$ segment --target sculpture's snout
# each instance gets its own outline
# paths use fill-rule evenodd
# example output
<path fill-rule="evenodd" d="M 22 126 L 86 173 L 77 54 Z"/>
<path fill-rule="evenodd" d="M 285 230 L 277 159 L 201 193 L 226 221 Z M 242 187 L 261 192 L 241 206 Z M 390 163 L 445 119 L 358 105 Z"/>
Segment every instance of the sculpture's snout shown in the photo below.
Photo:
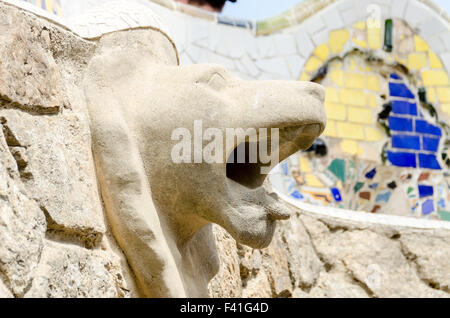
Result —
<path fill-rule="evenodd" d="M 252 100 L 248 101 L 249 109 L 249 115 L 242 120 L 248 121 L 243 125 L 246 127 L 261 128 L 259 127 L 272 128 L 279 128 L 285 139 L 290 140 L 294 139 L 299 135 L 308 135 L 315 138 L 319 136 L 325 128 L 326 122 L 326 115 L 324 107 L 325 91 L 321 85 L 314 83 L 306 82 L 268 81 L 266 82 L 256 82 L 251 84 L 252 90 L 252 94 L 249 95 Z"/>

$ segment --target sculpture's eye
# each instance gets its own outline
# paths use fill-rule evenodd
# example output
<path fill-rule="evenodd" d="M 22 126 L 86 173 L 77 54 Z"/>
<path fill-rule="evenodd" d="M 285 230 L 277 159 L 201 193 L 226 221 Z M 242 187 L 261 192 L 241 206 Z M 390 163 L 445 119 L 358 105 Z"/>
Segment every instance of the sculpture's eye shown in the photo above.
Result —
<path fill-rule="evenodd" d="M 218 73 L 214 73 L 210 78 L 207 85 L 213 89 L 218 90 L 225 88 L 227 83 L 225 79 L 222 75 Z"/>

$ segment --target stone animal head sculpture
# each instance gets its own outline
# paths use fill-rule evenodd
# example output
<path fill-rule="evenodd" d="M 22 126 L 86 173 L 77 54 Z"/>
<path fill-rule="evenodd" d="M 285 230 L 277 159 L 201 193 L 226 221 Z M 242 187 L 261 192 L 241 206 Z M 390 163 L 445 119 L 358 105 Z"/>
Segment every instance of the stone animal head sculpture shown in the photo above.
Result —
<path fill-rule="evenodd" d="M 279 129 L 279 159 L 283 160 L 298 150 L 308 148 L 325 128 L 324 89 L 315 83 L 270 81 L 262 82 L 243 81 L 217 65 L 179 66 L 176 48 L 168 35 L 157 26 L 144 29 L 126 30 L 104 34 L 98 41 L 97 50 L 88 66 L 83 84 L 91 121 L 94 157 L 101 191 L 106 211 L 113 233 L 126 255 L 141 288 L 146 296 L 159 297 L 205 296 L 207 283 L 217 271 L 218 265 L 210 224 L 215 223 L 226 229 L 237 241 L 255 248 L 263 248 L 271 242 L 276 220 L 289 218 L 289 211 L 262 187 L 265 177 L 260 172 L 261 163 L 227 163 L 239 144 L 223 144 L 221 163 L 175 163 L 172 156 L 174 146 L 173 133 L 180 128 L 186 128 L 195 140 L 194 122 L 201 121 L 204 129 L 212 128 L 226 136 L 227 128 Z M 208 143 L 200 138 L 200 145 Z"/>

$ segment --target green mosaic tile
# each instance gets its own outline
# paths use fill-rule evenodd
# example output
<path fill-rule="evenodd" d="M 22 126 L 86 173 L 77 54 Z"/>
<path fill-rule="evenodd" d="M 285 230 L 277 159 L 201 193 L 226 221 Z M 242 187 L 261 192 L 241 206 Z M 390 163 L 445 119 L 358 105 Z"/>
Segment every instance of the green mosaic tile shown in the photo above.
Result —
<path fill-rule="evenodd" d="M 450 221 L 450 212 L 442 211 L 438 211 L 438 213 L 440 216 L 442 220 L 446 221 Z"/>
<path fill-rule="evenodd" d="M 344 183 L 346 180 L 346 164 L 345 160 L 341 159 L 335 159 L 330 165 L 328 168 L 334 175 Z"/>
<path fill-rule="evenodd" d="M 354 187 L 354 193 L 356 193 L 363 188 L 364 184 L 363 182 L 357 182 Z"/>

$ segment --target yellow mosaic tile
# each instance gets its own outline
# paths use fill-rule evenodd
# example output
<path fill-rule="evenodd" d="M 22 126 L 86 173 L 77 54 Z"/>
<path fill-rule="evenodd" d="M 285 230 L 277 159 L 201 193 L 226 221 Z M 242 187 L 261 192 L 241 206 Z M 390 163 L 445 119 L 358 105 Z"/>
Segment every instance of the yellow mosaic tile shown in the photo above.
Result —
<path fill-rule="evenodd" d="M 429 54 L 430 67 L 434 69 L 438 69 L 443 68 L 443 65 L 441 61 L 437 55 L 433 52 L 430 51 Z"/>
<path fill-rule="evenodd" d="M 365 75 L 363 74 L 345 73 L 345 79 L 346 87 L 350 88 L 363 89 L 365 88 Z"/>
<path fill-rule="evenodd" d="M 330 51 L 327 45 L 325 44 L 323 44 L 315 48 L 314 54 L 318 57 L 323 61 L 325 61 L 328 59 L 330 52 Z"/>
<path fill-rule="evenodd" d="M 339 86 L 343 87 L 344 85 L 344 75 L 343 71 L 338 69 L 333 69 L 329 74 L 329 76 L 333 82 Z"/>
<path fill-rule="evenodd" d="M 325 101 L 327 102 L 331 102 L 338 103 L 340 102 L 339 98 L 339 94 L 337 89 L 335 88 L 330 87 L 326 87 L 325 89 L 326 93 Z"/>
<path fill-rule="evenodd" d="M 349 107 L 348 110 L 348 120 L 351 122 L 359 123 L 364 124 L 372 124 L 373 120 L 373 113 L 372 109 L 368 108 L 354 107 Z"/>
<path fill-rule="evenodd" d="M 378 100 L 376 95 L 372 94 L 368 94 L 367 97 L 368 101 L 368 105 L 373 108 L 378 108 Z"/>
<path fill-rule="evenodd" d="M 345 153 L 347 153 L 353 155 L 362 155 L 363 151 L 359 146 L 357 141 L 352 140 L 343 140 L 340 144 L 341 150 Z"/>
<path fill-rule="evenodd" d="M 449 78 L 446 72 L 442 70 L 428 70 L 422 72 L 422 76 L 423 82 L 425 86 L 446 86 L 450 84 Z"/>
<path fill-rule="evenodd" d="M 337 54 L 341 52 L 343 49 L 350 36 L 349 31 L 345 29 L 341 30 L 330 31 L 329 42 L 329 46 L 333 54 Z"/>
<path fill-rule="evenodd" d="M 432 87 L 427 87 L 427 98 L 428 102 L 432 103 L 436 103 L 437 99 L 437 97 L 436 90 Z"/>
<path fill-rule="evenodd" d="M 423 68 L 427 65 L 427 58 L 426 54 L 422 53 L 413 53 L 408 56 L 408 65 L 409 69 L 414 70 L 419 70 Z"/>
<path fill-rule="evenodd" d="M 369 48 L 376 50 L 381 48 L 382 43 L 381 34 L 382 36 L 381 28 L 375 27 L 376 26 L 372 27 L 369 27 L 367 31 L 368 39 L 368 44 Z"/>
<path fill-rule="evenodd" d="M 337 137 L 336 125 L 334 121 L 328 120 L 327 121 L 326 127 L 323 133 L 324 136 L 331 137 Z"/>
<path fill-rule="evenodd" d="M 327 114 L 327 118 L 333 119 L 336 120 L 345 120 L 346 118 L 346 108 L 344 105 L 333 103 L 325 103 L 326 112 Z"/>
<path fill-rule="evenodd" d="M 442 111 L 450 115 L 450 104 L 442 104 L 441 107 Z"/>
<path fill-rule="evenodd" d="M 342 89 L 340 92 L 340 98 L 342 103 L 350 105 L 361 106 L 365 106 L 366 104 L 366 96 L 363 91 L 358 90 Z"/>
<path fill-rule="evenodd" d="M 429 51 L 429 47 L 427 43 L 426 43 L 424 39 L 423 39 L 419 36 L 415 35 L 414 38 L 415 45 L 417 53 L 418 52 L 425 52 Z"/>
<path fill-rule="evenodd" d="M 338 137 L 343 138 L 349 139 L 364 140 L 364 127 L 361 125 L 344 122 L 337 122 L 337 133 Z"/>
<path fill-rule="evenodd" d="M 405 59 L 400 58 L 396 53 L 394 57 L 394 58 L 397 63 L 401 64 L 406 66 L 407 64 L 407 60 Z"/>
<path fill-rule="evenodd" d="M 438 98 L 440 103 L 446 103 L 450 102 L 450 87 L 439 87 L 437 88 L 436 89 Z"/>
<path fill-rule="evenodd" d="M 300 170 L 301 172 L 308 173 L 312 171 L 312 170 L 309 163 L 308 159 L 302 156 L 299 157 L 299 162 Z"/>
<path fill-rule="evenodd" d="M 360 40 L 354 37 L 352 40 L 353 40 L 353 42 L 362 48 L 366 48 L 367 46 L 367 45 L 366 41 L 362 40 Z"/>
<path fill-rule="evenodd" d="M 342 69 L 343 65 L 343 64 L 344 63 L 340 62 L 333 61 L 333 63 L 331 63 L 330 68 L 330 70 L 341 69 Z"/>
<path fill-rule="evenodd" d="M 372 90 L 370 91 L 380 92 L 380 88 L 381 89 L 379 77 L 374 75 L 368 75 L 367 78 L 367 89 Z"/>
<path fill-rule="evenodd" d="M 367 29 L 366 28 L 366 23 L 365 21 L 362 21 L 355 23 L 353 26 L 354 29 L 363 30 Z"/>
<path fill-rule="evenodd" d="M 366 141 L 375 142 L 380 140 L 383 138 L 383 134 L 382 133 L 379 129 L 371 127 L 366 126 L 365 129 L 365 131 Z"/>
<path fill-rule="evenodd" d="M 303 72 L 300 77 L 299 80 L 302 81 L 310 81 L 310 76 L 307 74 L 309 73 Z"/>
<path fill-rule="evenodd" d="M 307 62 L 305 66 L 305 71 L 310 72 L 314 72 L 319 68 L 322 66 L 323 62 L 318 57 L 314 56 L 312 56 Z"/>
<path fill-rule="evenodd" d="M 356 61 L 354 57 L 351 57 L 349 62 L 350 66 L 349 64 L 349 70 L 353 72 L 356 72 L 358 70 L 358 66 Z"/>
<path fill-rule="evenodd" d="M 323 183 L 313 174 L 307 174 L 305 178 L 306 179 L 306 183 L 308 186 L 322 188 L 320 187 L 324 187 Z"/>

